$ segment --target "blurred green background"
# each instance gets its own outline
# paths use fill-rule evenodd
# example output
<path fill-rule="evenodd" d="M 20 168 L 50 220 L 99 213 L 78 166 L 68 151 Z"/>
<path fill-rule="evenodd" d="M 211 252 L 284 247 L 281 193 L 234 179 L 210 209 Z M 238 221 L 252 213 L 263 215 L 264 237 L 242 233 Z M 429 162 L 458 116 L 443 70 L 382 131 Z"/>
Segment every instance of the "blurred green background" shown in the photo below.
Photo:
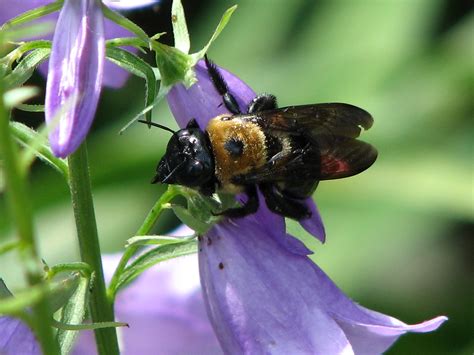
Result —
<path fill-rule="evenodd" d="M 294 223 L 289 223 L 290 231 L 304 239 L 316 251 L 314 259 L 349 296 L 364 306 L 396 317 L 408 323 L 416 323 L 442 314 L 451 318 L 435 333 L 403 336 L 388 354 L 472 354 L 474 350 L 473 331 L 473 258 L 472 121 L 474 110 L 474 17 L 468 1 L 414 0 L 308 1 L 299 0 L 183 1 L 189 23 L 193 51 L 200 49 L 208 39 L 225 9 L 235 3 L 240 4 L 230 23 L 209 51 L 210 57 L 239 76 L 258 92 L 270 92 L 278 96 L 280 106 L 322 102 L 348 102 L 364 108 L 373 114 L 376 123 L 362 138 L 379 148 L 379 158 L 372 168 L 360 175 L 349 179 L 321 183 L 315 195 L 327 228 L 327 242 L 323 247 Z M 132 236 L 163 189 L 149 182 L 169 136 L 137 124 L 120 136 L 117 131 L 143 107 L 143 82 L 132 77 L 121 90 L 105 90 L 89 141 L 89 154 L 99 230 L 104 253 L 122 250 L 125 240 Z M 37 234 L 42 256 L 49 265 L 79 258 L 67 185 L 57 173 L 37 161 L 31 175 L 31 197 L 35 205 Z M 169 31 L 169 2 L 164 2 L 152 11 L 129 14 L 151 34 Z M 10 288 L 20 287 L 23 281 L 13 252 L 0 259 L 1 274 Z M 0 243 L 14 236 L 0 195 Z M 154 120 L 177 127 L 163 102 L 154 112 Z M 42 115 L 16 112 L 14 118 L 34 126 L 42 121 Z M 177 222 L 170 213 L 155 231 L 163 233 L 174 227 Z M 32 82 L 43 87 L 45 81 L 37 75 Z M 163 38 L 171 43 L 171 34 Z"/>

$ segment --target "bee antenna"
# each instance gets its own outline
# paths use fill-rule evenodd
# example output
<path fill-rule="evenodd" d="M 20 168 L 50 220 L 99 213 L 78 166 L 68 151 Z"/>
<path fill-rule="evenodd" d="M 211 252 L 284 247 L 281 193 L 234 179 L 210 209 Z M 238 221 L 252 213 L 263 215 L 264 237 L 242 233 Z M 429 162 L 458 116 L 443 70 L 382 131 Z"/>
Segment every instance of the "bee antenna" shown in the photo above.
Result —
<path fill-rule="evenodd" d="M 171 132 L 173 134 L 177 133 L 171 129 L 170 128 L 160 124 L 150 121 L 142 120 L 138 120 L 138 122 L 153 126 Z"/>
<path fill-rule="evenodd" d="M 166 182 L 175 172 L 175 171 L 185 163 L 185 161 L 183 161 L 175 167 L 161 182 L 162 184 L 166 183 Z"/>

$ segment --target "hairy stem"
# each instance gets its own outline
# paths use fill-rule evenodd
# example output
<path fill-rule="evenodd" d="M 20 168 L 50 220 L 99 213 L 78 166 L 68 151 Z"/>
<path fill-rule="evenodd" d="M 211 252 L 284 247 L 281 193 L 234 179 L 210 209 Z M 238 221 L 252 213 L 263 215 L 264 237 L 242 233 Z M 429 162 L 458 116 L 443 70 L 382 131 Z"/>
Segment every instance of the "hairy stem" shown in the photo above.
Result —
<path fill-rule="evenodd" d="M 91 295 L 90 304 L 90 311 L 93 323 L 110 322 L 114 321 L 113 307 L 106 297 L 106 290 L 102 266 L 101 255 L 94 209 L 91 188 L 86 143 L 84 142 L 75 153 L 71 154 L 69 158 L 69 174 L 70 188 L 80 250 L 82 261 L 90 265 L 94 273 L 95 279 Z M 99 354 L 104 355 L 110 355 L 119 354 L 118 342 L 115 328 L 95 329 L 96 342 Z"/>

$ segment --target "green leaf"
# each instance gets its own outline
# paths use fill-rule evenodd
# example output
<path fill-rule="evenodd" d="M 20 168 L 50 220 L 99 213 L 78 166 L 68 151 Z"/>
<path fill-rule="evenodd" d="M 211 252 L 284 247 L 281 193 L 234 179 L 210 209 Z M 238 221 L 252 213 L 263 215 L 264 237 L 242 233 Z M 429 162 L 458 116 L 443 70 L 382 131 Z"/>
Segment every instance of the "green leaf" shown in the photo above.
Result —
<path fill-rule="evenodd" d="M 191 211 L 184 207 L 179 205 L 173 204 L 172 208 L 176 216 L 185 224 L 189 227 L 194 230 L 199 234 L 203 234 L 209 230 L 213 225 L 204 222 L 194 216 Z"/>
<path fill-rule="evenodd" d="M 10 69 L 14 63 L 20 61 L 20 58 L 26 53 L 32 51 L 36 49 L 51 49 L 52 42 L 47 40 L 36 40 L 23 43 L 19 45 L 19 46 L 10 52 L 4 57 L 0 59 L 1 65 L 4 65 Z"/>
<path fill-rule="evenodd" d="M 75 291 L 65 304 L 61 312 L 61 318 L 60 322 L 66 324 L 77 325 L 81 324 L 85 317 L 89 296 L 89 278 L 81 277 L 78 285 Z M 56 335 L 61 354 L 69 354 L 71 350 L 78 333 L 76 330 L 68 330 L 59 328 Z"/>
<path fill-rule="evenodd" d="M 126 248 L 133 246 L 157 245 L 164 245 L 169 244 L 182 243 L 184 238 L 182 237 L 160 236 L 137 236 L 127 239 Z M 195 236 L 190 236 L 185 239 L 193 239 Z"/>
<path fill-rule="evenodd" d="M 143 53 L 147 53 L 146 52 L 143 48 L 148 48 L 148 43 L 143 41 L 142 39 L 134 37 L 126 37 L 122 38 L 118 38 L 110 39 L 106 41 L 106 47 L 109 48 L 121 47 L 125 46 L 129 46 L 133 47 L 137 49 Z"/>
<path fill-rule="evenodd" d="M 4 94 L 4 102 L 7 109 L 11 109 L 18 106 L 21 103 L 39 94 L 39 89 L 35 87 L 18 87 L 20 88 L 15 88 L 8 91 Z"/>
<path fill-rule="evenodd" d="M 79 274 L 75 273 L 65 279 L 58 282 L 49 282 L 42 285 L 31 286 L 27 289 L 15 293 L 13 297 L 3 299 L 0 303 L 0 314 L 17 314 L 28 308 L 33 306 L 46 297 L 49 296 L 52 311 L 54 312 L 63 306 L 67 300 L 71 297 L 79 282 Z"/>
<path fill-rule="evenodd" d="M 120 135 L 134 123 L 144 115 L 145 115 L 153 109 L 153 107 L 163 100 L 171 88 L 172 87 L 161 85 L 160 86 L 159 91 L 157 96 L 151 105 L 149 105 L 144 109 L 137 114 L 123 127 L 121 129 L 119 132 Z"/>
<path fill-rule="evenodd" d="M 190 40 L 183 7 L 181 1 L 182 0 L 174 0 L 172 4 L 171 17 L 172 22 L 175 46 L 179 50 L 184 53 L 189 53 L 190 45 Z"/>
<path fill-rule="evenodd" d="M 49 57 L 51 49 L 47 48 L 41 48 L 32 51 L 26 55 L 24 59 L 20 61 L 20 62 L 12 72 L 3 78 L 4 84 L 5 89 L 10 89 L 21 86 L 30 78 L 36 68 L 45 60 Z"/>
<path fill-rule="evenodd" d="M 55 157 L 47 143 L 45 135 L 46 133 L 41 134 L 18 122 L 10 122 L 10 126 L 13 135 L 19 143 L 29 149 L 31 155 L 24 154 L 23 159 L 24 166 L 30 164 L 31 162 L 30 156 L 36 156 L 54 168 L 64 176 L 67 181 L 68 177 L 68 167 L 66 161 Z"/>
<path fill-rule="evenodd" d="M 235 5 L 230 8 L 226 10 L 226 11 L 221 18 L 221 19 L 213 34 L 207 44 L 198 52 L 191 55 L 192 59 L 192 65 L 194 66 L 199 60 L 203 58 L 205 54 L 208 50 L 211 44 L 215 41 L 222 31 L 226 26 L 230 19 L 233 13 L 236 9 L 238 5 Z"/>
<path fill-rule="evenodd" d="M 133 33 L 139 38 L 146 43 L 148 43 L 149 39 L 148 35 L 137 25 L 125 17 L 118 13 L 108 8 L 107 6 L 103 5 L 102 8 L 104 16 L 116 23 L 120 26 L 128 30 Z"/>
<path fill-rule="evenodd" d="M 148 106 L 153 104 L 157 91 L 157 82 L 152 67 L 136 55 L 120 48 L 107 48 L 106 53 L 107 59 L 118 65 L 131 73 L 144 79 L 146 84 L 146 92 L 145 105 Z M 146 113 L 146 119 L 151 122 L 151 110 Z"/>
<path fill-rule="evenodd" d="M 9 30 L 11 27 L 20 25 L 26 23 L 44 16 L 59 10 L 62 7 L 63 1 L 59 0 L 48 4 L 44 6 L 38 7 L 28 11 L 24 12 L 17 16 L 11 19 L 6 22 L 0 27 L 0 31 Z"/>
<path fill-rule="evenodd" d="M 190 240 L 185 238 L 181 243 L 177 243 L 162 245 L 152 249 L 146 252 L 133 261 L 119 276 L 117 284 L 114 293 L 130 283 L 144 271 L 154 265 L 160 262 L 181 256 L 192 254 L 197 252 L 197 243 L 195 239 Z"/>

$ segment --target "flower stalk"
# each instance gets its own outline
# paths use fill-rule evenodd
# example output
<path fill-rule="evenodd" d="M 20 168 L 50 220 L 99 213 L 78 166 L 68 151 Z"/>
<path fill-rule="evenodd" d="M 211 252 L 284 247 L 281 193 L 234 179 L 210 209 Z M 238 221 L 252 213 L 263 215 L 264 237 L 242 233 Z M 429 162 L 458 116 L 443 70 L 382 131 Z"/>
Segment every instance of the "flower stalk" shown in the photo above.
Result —
<path fill-rule="evenodd" d="M 142 224 L 136 233 L 136 236 L 148 235 L 149 233 L 165 208 L 167 203 L 168 203 L 180 193 L 177 188 L 170 186 L 160 197 L 150 211 Z M 121 258 L 113 274 L 107 293 L 109 302 L 113 304 L 117 291 L 118 291 L 117 286 L 119 281 L 119 277 L 126 267 L 128 262 L 138 249 L 139 246 L 134 245 L 125 249 L 124 253 Z"/>
<path fill-rule="evenodd" d="M 32 209 L 28 196 L 26 178 L 26 174 L 22 171 L 18 152 L 14 144 L 10 131 L 8 115 L 3 99 L 3 87 L 1 79 L 0 82 L 0 154 L 3 159 L 3 167 L 7 188 L 8 204 L 12 218 L 15 223 L 19 240 L 19 254 L 24 267 L 27 281 L 30 286 L 44 284 L 42 267 L 34 239 Z M 52 328 L 44 325 L 51 316 L 47 299 L 41 299 L 33 308 L 32 319 L 33 325 L 36 335 L 41 343 L 42 349 L 45 354 L 57 354 L 58 350 L 53 335 Z"/>
<path fill-rule="evenodd" d="M 94 273 L 94 282 L 90 302 L 90 311 L 93 323 L 114 321 L 113 305 L 108 300 L 106 296 L 106 290 L 103 272 L 99 242 L 91 189 L 86 143 L 84 142 L 77 150 L 77 151 L 69 156 L 69 182 L 79 244 L 81 257 L 82 261 L 90 265 Z M 117 336 L 115 328 L 95 329 L 96 342 L 99 354 L 119 354 Z"/>

